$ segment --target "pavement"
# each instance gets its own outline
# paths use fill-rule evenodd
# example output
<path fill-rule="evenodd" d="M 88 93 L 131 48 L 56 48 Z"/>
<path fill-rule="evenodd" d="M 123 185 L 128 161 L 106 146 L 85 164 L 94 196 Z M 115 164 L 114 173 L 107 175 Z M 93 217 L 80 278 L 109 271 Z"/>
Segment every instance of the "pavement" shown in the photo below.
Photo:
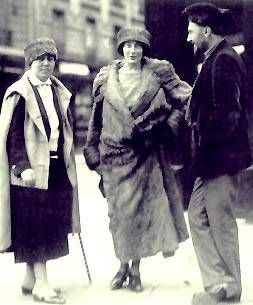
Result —
<path fill-rule="evenodd" d="M 201 291 L 202 287 L 200 275 L 191 240 L 182 243 L 175 256 L 166 259 L 160 254 L 142 260 L 140 268 L 144 291 L 140 293 L 134 293 L 125 288 L 115 291 L 109 290 L 109 283 L 119 267 L 119 263 L 114 254 L 112 239 L 108 226 L 109 222 L 107 214 L 107 203 L 100 193 L 97 186 L 99 181 L 98 175 L 94 172 L 89 171 L 81 154 L 76 157 L 77 162 L 79 185 L 80 209 L 82 228 L 81 234 L 92 280 L 91 285 L 89 282 L 79 241 L 77 234 L 69 237 L 70 254 L 65 257 L 48 262 L 49 279 L 55 287 L 60 287 L 67 300 L 67 304 L 102 305 L 190 305 L 193 293 Z M 31 296 L 22 296 L 20 288 L 25 270 L 25 264 L 14 264 L 13 254 L 0 254 L 0 304 L 35 304 Z M 238 222 L 240 245 L 243 292 L 241 305 L 253 305 L 253 229 L 253 225 L 246 222 L 242 217 Z"/>

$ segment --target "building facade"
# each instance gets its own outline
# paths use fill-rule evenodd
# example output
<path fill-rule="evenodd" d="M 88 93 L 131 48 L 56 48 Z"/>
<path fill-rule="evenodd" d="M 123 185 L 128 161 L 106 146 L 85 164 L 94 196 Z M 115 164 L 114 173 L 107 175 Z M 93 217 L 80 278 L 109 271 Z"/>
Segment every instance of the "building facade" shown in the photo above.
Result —
<path fill-rule="evenodd" d="M 1 100 L 7 86 L 19 77 L 24 71 L 23 47 L 30 41 L 39 37 L 51 37 L 56 41 L 59 57 L 55 73 L 73 93 L 75 97 L 73 110 L 76 120 L 76 135 L 81 142 L 85 137 L 85 132 L 87 128 L 87 122 L 90 112 L 91 100 L 90 96 L 91 90 L 91 85 L 95 75 L 101 66 L 106 64 L 116 57 L 115 38 L 118 31 L 123 27 L 129 25 L 144 27 L 144 0 L 0 0 L 1 9 L 0 14 L 0 80 L 1 86 L 0 90 Z"/>

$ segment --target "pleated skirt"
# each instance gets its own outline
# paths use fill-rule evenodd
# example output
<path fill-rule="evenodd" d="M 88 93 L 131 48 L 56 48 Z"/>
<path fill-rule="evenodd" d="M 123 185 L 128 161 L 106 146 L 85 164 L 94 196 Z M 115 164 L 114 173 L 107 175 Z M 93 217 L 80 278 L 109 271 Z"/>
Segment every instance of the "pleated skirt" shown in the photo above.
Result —
<path fill-rule="evenodd" d="M 49 182 L 48 190 L 37 189 L 29 187 L 11 186 L 10 192 L 11 206 L 12 251 L 14 251 L 15 263 L 24 262 L 30 263 L 41 262 L 45 262 L 48 260 L 58 258 L 67 255 L 69 251 L 67 235 L 71 232 L 72 214 L 72 198 L 73 196 L 72 187 L 68 178 L 64 162 L 59 159 L 50 159 Z"/>

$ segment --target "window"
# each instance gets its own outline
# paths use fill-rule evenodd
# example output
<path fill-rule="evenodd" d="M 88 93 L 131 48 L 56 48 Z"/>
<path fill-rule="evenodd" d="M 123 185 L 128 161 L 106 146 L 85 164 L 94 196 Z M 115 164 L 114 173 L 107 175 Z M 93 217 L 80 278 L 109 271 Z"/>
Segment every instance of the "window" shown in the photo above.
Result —
<path fill-rule="evenodd" d="M 116 39 L 117 34 L 121 29 L 122 27 L 118 25 L 114 25 L 114 35 Z"/>
<path fill-rule="evenodd" d="M 145 7 L 144 0 L 139 0 L 139 13 L 140 15 L 144 15 L 145 13 Z"/>
<path fill-rule="evenodd" d="M 95 19 L 91 17 L 87 17 L 86 20 L 87 24 L 90 26 L 94 26 L 95 28 L 96 24 L 96 20 Z"/>
<path fill-rule="evenodd" d="M 11 7 L 12 11 L 12 16 L 16 16 L 15 17 L 19 16 L 19 7 L 16 3 L 12 3 L 12 9 Z"/>
<path fill-rule="evenodd" d="M 11 46 L 12 44 L 12 32 L 8 30 L 2 29 L 0 29 L 0 45 Z"/>
<path fill-rule="evenodd" d="M 64 19 L 64 11 L 62 10 L 57 9 L 53 9 L 53 17 L 57 19 Z"/>
<path fill-rule="evenodd" d="M 91 49 L 95 48 L 97 35 L 96 30 L 96 19 L 92 17 L 86 17 L 86 47 Z"/>
<path fill-rule="evenodd" d="M 114 25 L 113 28 L 113 35 L 112 40 L 114 47 L 114 56 L 117 56 L 118 55 L 116 47 L 117 45 L 117 34 L 121 29 L 122 27 L 119 25 Z"/>
<path fill-rule="evenodd" d="M 112 0 L 113 7 L 114 6 L 119 8 L 123 8 L 124 6 L 123 2 L 121 1 L 123 0 Z"/>
<path fill-rule="evenodd" d="M 62 54 L 64 53 L 65 45 L 65 27 L 66 29 L 65 20 L 65 12 L 62 10 L 55 8 L 52 12 L 53 16 L 52 25 L 52 35 L 55 40 L 59 53 Z"/>

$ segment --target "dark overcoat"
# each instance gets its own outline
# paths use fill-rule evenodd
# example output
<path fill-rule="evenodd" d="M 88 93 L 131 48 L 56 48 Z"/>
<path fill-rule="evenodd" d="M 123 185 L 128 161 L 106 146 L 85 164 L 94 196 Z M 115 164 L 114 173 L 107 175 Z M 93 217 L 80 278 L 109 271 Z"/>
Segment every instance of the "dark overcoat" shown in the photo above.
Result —
<path fill-rule="evenodd" d="M 192 91 L 192 95 L 189 108 L 187 112 L 187 119 L 193 130 L 194 164 L 196 175 L 205 178 L 210 178 L 225 174 L 234 174 L 238 171 L 247 167 L 250 165 L 250 152 L 247 131 L 247 124 L 245 110 L 247 98 L 246 71 L 241 58 L 225 40 L 222 40 L 205 60 L 201 71 L 196 80 Z"/>

